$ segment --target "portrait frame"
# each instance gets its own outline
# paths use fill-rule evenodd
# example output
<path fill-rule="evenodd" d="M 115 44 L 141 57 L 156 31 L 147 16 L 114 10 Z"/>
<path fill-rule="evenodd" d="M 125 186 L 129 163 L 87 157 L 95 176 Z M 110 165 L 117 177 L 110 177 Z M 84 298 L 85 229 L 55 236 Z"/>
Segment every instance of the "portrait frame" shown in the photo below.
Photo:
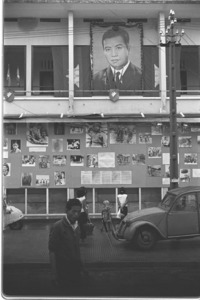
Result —
<path fill-rule="evenodd" d="M 94 75 L 102 70 L 107 68 L 109 64 L 108 63 L 105 57 L 102 45 L 102 39 L 103 35 L 108 29 L 115 28 L 123 29 L 128 32 L 129 36 L 129 42 L 130 48 L 129 55 L 129 59 L 135 66 L 141 70 L 141 73 L 143 73 L 142 66 L 143 65 L 142 60 L 142 52 L 143 40 L 142 36 L 143 30 L 143 24 L 139 22 L 127 22 L 129 23 L 114 21 L 116 22 L 91 22 L 90 25 L 91 50 L 91 84 L 92 90 L 96 90 L 93 83 Z M 142 79 L 141 81 L 141 90 L 142 88 Z M 127 91 L 129 90 L 131 89 L 127 89 Z"/>

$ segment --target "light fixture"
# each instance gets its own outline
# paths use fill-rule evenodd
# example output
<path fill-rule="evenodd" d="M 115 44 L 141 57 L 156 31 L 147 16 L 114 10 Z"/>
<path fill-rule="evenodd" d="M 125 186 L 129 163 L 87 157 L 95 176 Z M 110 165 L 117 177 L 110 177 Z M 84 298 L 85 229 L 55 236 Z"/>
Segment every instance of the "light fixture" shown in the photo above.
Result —
<path fill-rule="evenodd" d="M 23 113 L 21 113 L 19 117 L 20 118 L 24 117 L 23 116 Z"/>
<path fill-rule="evenodd" d="M 180 114 L 182 117 L 186 117 L 185 116 L 183 112 L 180 112 Z"/>
<path fill-rule="evenodd" d="M 181 125 L 185 128 L 189 127 L 188 126 L 188 124 L 184 123 Z"/>
<path fill-rule="evenodd" d="M 145 117 L 145 116 L 143 112 L 141 112 L 141 115 L 144 119 Z"/>
<path fill-rule="evenodd" d="M 100 114 L 103 119 L 104 117 L 104 116 L 103 112 Z"/>
<path fill-rule="evenodd" d="M 162 126 L 162 124 L 163 123 L 159 122 L 158 121 L 157 126 Z"/>
<path fill-rule="evenodd" d="M 63 118 L 63 113 L 61 113 L 60 118 Z"/>

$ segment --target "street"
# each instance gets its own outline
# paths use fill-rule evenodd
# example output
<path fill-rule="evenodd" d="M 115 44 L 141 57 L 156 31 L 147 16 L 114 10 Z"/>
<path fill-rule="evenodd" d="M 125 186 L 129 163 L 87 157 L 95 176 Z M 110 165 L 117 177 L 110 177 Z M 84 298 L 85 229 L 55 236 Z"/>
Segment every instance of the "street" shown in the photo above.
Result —
<path fill-rule="evenodd" d="M 143 252 L 133 249 L 127 243 L 116 241 L 111 234 L 108 235 L 100 230 L 101 224 L 96 220 L 93 235 L 88 236 L 86 243 L 81 245 L 81 252 L 83 261 L 89 273 L 89 277 L 83 277 L 84 286 L 82 290 L 77 292 L 77 296 L 88 297 L 141 297 L 198 297 L 200 294 L 199 280 L 200 276 L 200 238 L 184 240 L 168 241 L 159 242 L 152 251 L 147 252 Z M 8 230 L 4 231 L 3 236 L 4 240 L 3 245 L 4 268 L 3 277 L 3 292 L 10 296 L 58 296 L 56 289 L 52 283 L 52 279 L 50 267 L 48 259 L 48 251 L 47 247 L 49 230 L 51 221 L 29 221 L 21 231 L 14 231 Z"/>

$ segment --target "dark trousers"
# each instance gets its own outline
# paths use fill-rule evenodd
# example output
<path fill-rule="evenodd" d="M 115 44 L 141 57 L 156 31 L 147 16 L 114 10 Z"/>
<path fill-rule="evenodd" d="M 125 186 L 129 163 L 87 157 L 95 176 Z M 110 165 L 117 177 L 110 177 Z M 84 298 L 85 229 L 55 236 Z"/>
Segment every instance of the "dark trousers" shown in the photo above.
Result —
<path fill-rule="evenodd" d="M 85 225 L 88 221 L 87 213 L 85 212 L 81 212 L 81 213 L 78 220 L 79 225 L 80 229 L 80 237 L 82 240 L 85 239 L 87 235 L 86 231 L 86 227 Z"/>

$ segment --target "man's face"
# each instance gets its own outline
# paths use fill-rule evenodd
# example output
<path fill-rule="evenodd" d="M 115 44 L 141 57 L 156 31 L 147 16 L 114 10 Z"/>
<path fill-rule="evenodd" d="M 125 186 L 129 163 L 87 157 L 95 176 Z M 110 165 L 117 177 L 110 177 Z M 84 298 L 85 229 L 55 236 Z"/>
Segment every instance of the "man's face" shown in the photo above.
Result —
<path fill-rule="evenodd" d="M 18 144 L 14 143 L 13 146 L 14 151 L 15 150 L 18 149 Z"/>
<path fill-rule="evenodd" d="M 122 37 L 120 36 L 116 36 L 118 37 L 109 38 L 104 40 L 103 49 L 104 47 L 104 53 L 107 60 L 110 65 L 117 70 L 119 70 L 121 69 L 127 64 L 128 60 L 129 50 L 124 42 Z"/>
<path fill-rule="evenodd" d="M 73 224 L 78 220 L 81 210 L 81 207 L 79 206 L 72 206 L 72 208 L 66 212 L 67 214 L 67 216 L 70 222 Z"/>

